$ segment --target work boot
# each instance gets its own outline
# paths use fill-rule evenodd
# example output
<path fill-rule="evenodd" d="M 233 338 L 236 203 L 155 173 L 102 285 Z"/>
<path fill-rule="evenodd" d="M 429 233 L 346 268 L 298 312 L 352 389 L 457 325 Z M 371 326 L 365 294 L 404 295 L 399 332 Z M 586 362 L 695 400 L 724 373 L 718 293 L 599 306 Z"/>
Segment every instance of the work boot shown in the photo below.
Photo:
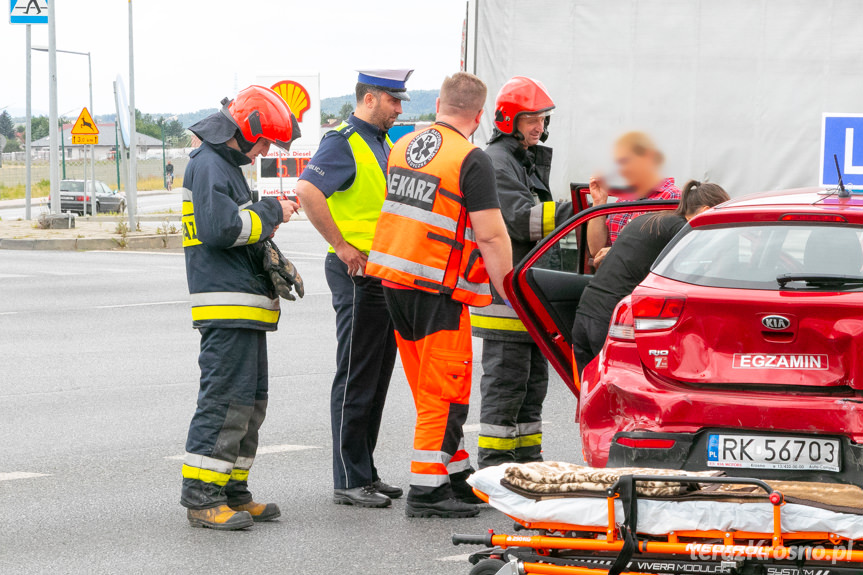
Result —
<path fill-rule="evenodd" d="M 377 491 L 372 485 L 350 489 L 334 489 L 334 503 L 344 505 L 351 505 L 359 507 L 372 508 L 382 508 L 389 507 L 392 503 L 391 499 L 387 496 Z"/>
<path fill-rule="evenodd" d="M 472 487 L 464 481 L 460 483 L 453 483 L 452 488 L 455 498 L 464 503 L 472 505 L 480 505 L 486 503 L 474 493 Z"/>
<path fill-rule="evenodd" d="M 250 514 L 254 522 L 261 522 L 273 520 L 281 516 L 280 508 L 276 504 L 272 503 L 265 504 L 252 502 L 240 505 L 232 505 L 230 508 L 237 512 L 246 512 Z"/>
<path fill-rule="evenodd" d="M 479 514 L 480 510 L 479 506 L 465 503 L 454 497 L 449 499 L 437 502 L 407 501 L 406 510 L 407 517 L 426 518 L 437 517 L 446 519 L 449 518 L 466 518 L 473 517 Z"/>
<path fill-rule="evenodd" d="M 217 530 L 238 530 L 247 528 L 252 526 L 254 522 L 251 515 L 246 511 L 236 511 L 225 505 L 205 509 L 187 509 L 187 515 L 188 521 L 192 527 L 210 528 Z"/>
<path fill-rule="evenodd" d="M 391 499 L 397 499 L 403 496 L 403 491 L 401 488 L 387 484 L 381 480 L 377 480 L 371 485 L 375 490 Z"/>

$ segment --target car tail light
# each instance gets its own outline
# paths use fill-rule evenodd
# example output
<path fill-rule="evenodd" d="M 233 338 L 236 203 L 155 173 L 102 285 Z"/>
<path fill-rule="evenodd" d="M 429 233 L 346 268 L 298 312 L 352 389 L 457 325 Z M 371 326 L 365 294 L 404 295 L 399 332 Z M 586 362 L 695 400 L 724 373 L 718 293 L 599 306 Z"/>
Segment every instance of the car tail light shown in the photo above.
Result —
<path fill-rule="evenodd" d="M 616 439 L 616 443 L 623 446 L 633 448 L 666 449 L 672 448 L 675 444 L 675 440 L 671 439 L 641 438 L 620 437 Z"/>
<path fill-rule="evenodd" d="M 84 196 L 76 196 L 76 201 L 84 201 Z"/>
<path fill-rule="evenodd" d="M 632 305 L 635 331 L 667 330 L 675 326 L 681 317 L 686 298 L 678 296 L 650 296 L 634 296 Z"/>
<path fill-rule="evenodd" d="M 786 214 L 779 217 L 780 221 L 793 221 L 818 222 L 847 223 L 847 219 L 843 216 L 839 215 L 819 214 Z"/>
<path fill-rule="evenodd" d="M 625 297 L 616 307 L 613 313 L 612 320 L 609 329 L 609 337 L 619 340 L 634 341 L 634 327 L 631 301 L 631 297 Z"/>

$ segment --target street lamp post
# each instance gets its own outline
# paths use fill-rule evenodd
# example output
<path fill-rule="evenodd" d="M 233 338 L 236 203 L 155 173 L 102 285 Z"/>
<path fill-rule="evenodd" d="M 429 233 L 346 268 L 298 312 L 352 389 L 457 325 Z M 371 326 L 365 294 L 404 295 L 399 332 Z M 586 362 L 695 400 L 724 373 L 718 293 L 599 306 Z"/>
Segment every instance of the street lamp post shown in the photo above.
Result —
<path fill-rule="evenodd" d="M 91 53 L 78 51 L 55 49 L 55 52 L 77 55 L 86 56 L 88 60 L 89 90 L 89 109 L 91 116 L 95 116 L 93 109 L 93 93 L 92 76 Z M 94 157 L 95 155 L 94 146 L 90 145 L 90 162 L 91 174 L 90 187 L 91 211 L 94 216 L 96 212 L 95 187 L 95 164 Z M 63 140 L 60 141 L 63 148 L 63 177 L 65 180 L 65 146 Z M 31 50 L 42 52 L 49 52 L 48 48 L 41 46 L 33 46 Z M 29 145 L 29 138 L 27 142 Z M 52 202 L 54 201 L 52 196 Z"/>

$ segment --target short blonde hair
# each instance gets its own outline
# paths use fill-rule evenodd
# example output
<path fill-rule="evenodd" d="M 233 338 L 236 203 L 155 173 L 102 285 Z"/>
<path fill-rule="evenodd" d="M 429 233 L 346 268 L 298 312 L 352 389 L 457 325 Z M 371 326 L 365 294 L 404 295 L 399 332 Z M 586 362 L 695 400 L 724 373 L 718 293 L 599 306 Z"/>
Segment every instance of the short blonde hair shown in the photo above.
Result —
<path fill-rule="evenodd" d="M 487 94 L 487 85 L 475 75 L 465 72 L 459 72 L 445 78 L 440 91 L 440 109 L 442 114 L 464 117 L 473 117 L 483 109 Z"/>
<path fill-rule="evenodd" d="M 654 154 L 658 164 L 664 163 L 664 155 L 659 149 L 654 142 L 646 133 L 639 131 L 631 131 L 624 134 L 618 138 L 615 145 L 620 147 L 624 147 L 632 151 L 637 155 L 642 156 L 649 154 Z"/>

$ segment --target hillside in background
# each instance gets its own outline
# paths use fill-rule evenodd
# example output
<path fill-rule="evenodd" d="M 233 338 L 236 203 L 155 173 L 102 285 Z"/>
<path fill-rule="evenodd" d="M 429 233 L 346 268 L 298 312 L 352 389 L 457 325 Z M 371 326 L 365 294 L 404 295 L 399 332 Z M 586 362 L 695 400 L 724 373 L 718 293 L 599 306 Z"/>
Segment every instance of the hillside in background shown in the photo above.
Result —
<path fill-rule="evenodd" d="M 415 118 L 424 114 L 435 114 L 435 104 L 439 91 L 437 90 L 408 90 L 412 101 L 403 103 L 403 113 L 400 119 L 408 119 Z M 355 106 L 355 98 L 354 94 L 344 95 L 344 96 L 325 98 L 321 100 L 321 109 L 324 114 L 338 115 L 341 108 L 346 103 L 353 107 Z"/>

